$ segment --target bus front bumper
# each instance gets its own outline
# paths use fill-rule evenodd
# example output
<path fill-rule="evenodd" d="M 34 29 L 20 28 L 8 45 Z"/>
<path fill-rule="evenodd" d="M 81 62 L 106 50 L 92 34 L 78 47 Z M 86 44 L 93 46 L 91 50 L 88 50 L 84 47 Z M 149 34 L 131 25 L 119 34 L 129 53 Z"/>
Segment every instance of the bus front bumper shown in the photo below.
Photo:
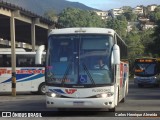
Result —
<path fill-rule="evenodd" d="M 157 84 L 157 82 L 156 78 L 134 78 L 134 83 L 137 84 L 149 85 L 150 84 Z"/>
<path fill-rule="evenodd" d="M 54 98 L 46 96 L 47 97 L 46 102 L 46 106 L 49 108 L 113 108 L 115 107 L 114 98 L 115 97 L 103 98 Z"/>

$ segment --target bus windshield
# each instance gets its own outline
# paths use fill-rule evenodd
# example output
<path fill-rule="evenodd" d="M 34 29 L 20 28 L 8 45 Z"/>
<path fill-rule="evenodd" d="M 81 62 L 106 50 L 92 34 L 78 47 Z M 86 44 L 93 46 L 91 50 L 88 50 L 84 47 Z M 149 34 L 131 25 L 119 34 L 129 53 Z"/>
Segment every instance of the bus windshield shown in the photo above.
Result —
<path fill-rule="evenodd" d="M 112 81 L 111 60 L 111 49 L 113 45 L 113 40 L 112 36 L 108 35 L 96 35 L 90 34 L 84 35 L 78 34 L 80 35 L 75 35 L 71 34 L 73 35 L 53 35 L 49 37 L 48 44 L 47 56 L 46 65 L 46 83 L 50 84 L 66 86 L 69 85 L 103 85 L 110 84 L 114 81 Z"/>
<path fill-rule="evenodd" d="M 155 62 L 151 63 L 136 63 L 135 66 L 135 75 L 140 76 L 146 76 L 146 77 L 155 75 L 156 73 L 157 75 L 157 67 Z"/>

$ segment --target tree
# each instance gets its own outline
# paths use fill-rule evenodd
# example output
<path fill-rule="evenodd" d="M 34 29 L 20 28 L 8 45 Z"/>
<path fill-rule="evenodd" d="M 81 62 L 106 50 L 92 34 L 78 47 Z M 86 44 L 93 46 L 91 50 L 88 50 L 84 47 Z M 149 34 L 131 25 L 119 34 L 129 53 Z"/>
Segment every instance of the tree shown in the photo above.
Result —
<path fill-rule="evenodd" d="M 128 45 L 128 58 L 130 62 L 129 61 L 130 65 L 130 71 L 132 75 L 133 70 L 133 66 L 135 58 L 140 57 L 143 55 L 144 51 L 144 47 L 142 43 L 141 42 L 140 36 L 137 32 L 133 31 L 129 33 L 128 34 L 125 40 L 127 45 Z"/>
<path fill-rule="evenodd" d="M 158 6 L 155 8 L 155 12 L 160 12 L 160 6 Z"/>
<path fill-rule="evenodd" d="M 149 15 L 148 15 L 151 21 L 156 22 L 159 20 L 160 20 L 160 6 L 159 6 L 155 8 L 155 11 L 149 13 Z"/>
<path fill-rule="evenodd" d="M 125 20 L 118 20 L 116 17 L 115 19 L 111 19 L 107 21 L 106 26 L 108 28 L 114 29 L 122 38 L 125 38 L 127 34 L 127 30 L 126 32 L 127 28 L 127 21 Z"/>
<path fill-rule="evenodd" d="M 126 17 L 127 21 L 134 22 L 132 21 L 137 21 L 137 17 L 138 17 L 135 13 L 131 12 L 125 12 L 122 14 Z"/>
<path fill-rule="evenodd" d="M 124 12 L 132 12 L 132 7 L 128 6 L 123 6 L 122 8 Z"/>
<path fill-rule="evenodd" d="M 151 51 L 153 55 L 157 55 L 160 56 L 160 46 L 159 48 L 160 44 L 160 20 L 157 21 L 157 26 L 154 31 L 152 35 L 153 40 L 154 39 L 152 43 L 148 46 Z"/>
<path fill-rule="evenodd" d="M 160 12 L 156 12 L 155 15 L 155 21 L 156 21 L 160 20 Z"/>
<path fill-rule="evenodd" d="M 126 17 L 122 14 L 122 15 L 117 16 L 117 19 L 122 21 L 126 21 Z"/>
<path fill-rule="evenodd" d="M 132 32 L 128 34 L 126 38 L 126 42 L 128 46 L 129 52 L 129 57 L 134 56 L 139 56 L 143 55 L 144 49 L 144 47 L 141 41 L 140 36 L 140 35 L 135 32 Z"/>
<path fill-rule="evenodd" d="M 48 19 L 53 21 L 57 21 L 57 16 L 54 10 L 49 10 L 44 13 L 44 17 Z"/>
<path fill-rule="evenodd" d="M 66 27 L 104 27 L 104 25 L 105 25 L 103 20 L 102 20 L 100 16 L 98 16 L 95 12 L 91 11 L 78 9 L 74 8 L 66 8 L 66 10 L 65 8 L 59 16 L 58 23 L 59 23 L 65 26 Z"/>
<path fill-rule="evenodd" d="M 154 31 L 154 29 L 147 29 L 149 30 L 145 30 L 141 32 L 140 31 L 140 36 L 141 42 L 144 46 L 144 52 L 145 50 L 144 55 L 147 56 L 152 56 L 152 54 L 150 53 L 152 53 L 151 50 L 152 52 L 152 48 L 150 48 L 150 45 L 153 44 L 154 38 L 152 35 Z"/>

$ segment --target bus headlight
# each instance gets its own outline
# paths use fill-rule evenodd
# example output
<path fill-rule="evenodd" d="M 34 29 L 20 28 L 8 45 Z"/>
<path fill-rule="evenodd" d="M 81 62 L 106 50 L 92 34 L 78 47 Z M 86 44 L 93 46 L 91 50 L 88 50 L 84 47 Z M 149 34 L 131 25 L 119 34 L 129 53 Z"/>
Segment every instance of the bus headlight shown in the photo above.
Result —
<path fill-rule="evenodd" d="M 46 95 L 50 97 L 60 97 L 61 95 L 51 92 L 46 92 Z"/>
<path fill-rule="evenodd" d="M 111 92 L 107 92 L 109 93 L 104 93 L 96 95 L 97 98 L 105 98 L 110 97 L 114 94 Z"/>

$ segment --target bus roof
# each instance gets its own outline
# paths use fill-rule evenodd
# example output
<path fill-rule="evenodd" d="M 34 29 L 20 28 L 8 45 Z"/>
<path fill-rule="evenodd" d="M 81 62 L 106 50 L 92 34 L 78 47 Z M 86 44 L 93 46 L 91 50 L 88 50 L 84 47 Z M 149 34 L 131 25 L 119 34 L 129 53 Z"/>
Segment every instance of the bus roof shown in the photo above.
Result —
<path fill-rule="evenodd" d="M 147 57 L 143 57 L 141 58 L 135 58 L 135 60 L 144 59 L 155 59 L 157 58 Z"/>
<path fill-rule="evenodd" d="M 16 52 L 16 54 L 23 54 L 28 55 L 26 54 L 30 55 L 28 54 L 32 55 L 30 54 L 36 54 L 36 52 Z M 4 54 L 2 55 L 8 54 L 8 55 L 12 53 L 10 52 L 1 52 L 0 50 L 0 55 Z M 43 52 L 43 54 L 46 54 L 46 52 Z"/>
<path fill-rule="evenodd" d="M 0 52 L 11 52 L 11 48 L 0 48 Z M 16 48 L 15 51 L 18 52 L 26 52 L 26 50 L 22 48 Z"/>
<path fill-rule="evenodd" d="M 107 28 L 103 28 L 89 27 L 78 27 L 80 28 L 76 27 L 78 28 L 68 28 L 56 29 L 52 29 L 49 35 L 56 34 L 76 34 L 77 33 L 81 34 L 84 33 L 82 34 L 86 33 L 86 34 L 90 33 L 90 34 L 94 33 L 95 35 L 95 33 L 100 34 L 109 34 L 114 35 L 115 31 L 112 29 Z"/>

